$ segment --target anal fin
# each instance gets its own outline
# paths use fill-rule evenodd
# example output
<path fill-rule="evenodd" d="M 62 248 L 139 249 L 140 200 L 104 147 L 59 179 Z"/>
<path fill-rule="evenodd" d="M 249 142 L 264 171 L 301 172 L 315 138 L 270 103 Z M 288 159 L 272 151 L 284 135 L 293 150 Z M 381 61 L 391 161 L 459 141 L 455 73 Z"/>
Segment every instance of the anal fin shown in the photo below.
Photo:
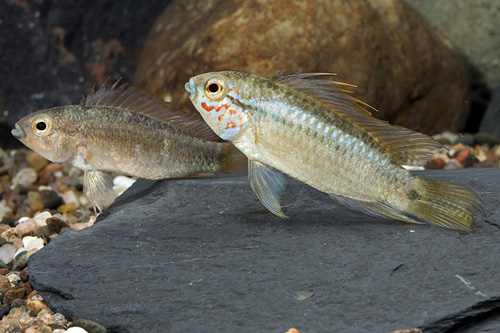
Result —
<path fill-rule="evenodd" d="M 284 176 L 276 170 L 264 164 L 254 160 L 248 160 L 248 175 L 251 187 L 254 192 L 258 197 L 261 202 L 269 211 L 278 216 L 286 219 L 287 217 L 282 211 L 280 202 L 281 196 L 284 190 L 286 181 Z"/>
<path fill-rule="evenodd" d="M 421 224 L 422 223 L 408 216 L 404 213 L 397 210 L 383 203 L 374 201 L 365 201 L 346 197 L 334 194 L 330 194 L 331 198 L 336 200 L 345 205 L 351 209 L 364 212 L 369 215 L 382 217 L 390 219 L 394 219 L 406 222 L 413 223 Z"/>
<path fill-rule="evenodd" d="M 94 207 L 96 209 L 101 212 L 106 208 L 112 204 L 116 197 L 116 194 L 113 189 L 113 176 L 105 172 L 92 170 L 90 171 L 85 171 L 84 176 L 84 180 L 83 184 L 84 192 L 87 197 L 89 201 Z"/>

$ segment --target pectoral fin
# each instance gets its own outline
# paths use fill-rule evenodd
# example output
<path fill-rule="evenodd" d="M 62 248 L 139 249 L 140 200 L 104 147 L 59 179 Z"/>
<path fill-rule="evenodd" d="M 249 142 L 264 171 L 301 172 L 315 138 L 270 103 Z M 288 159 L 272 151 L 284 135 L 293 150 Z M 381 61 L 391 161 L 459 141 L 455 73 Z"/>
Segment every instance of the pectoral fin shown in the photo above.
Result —
<path fill-rule="evenodd" d="M 280 202 L 280 198 L 285 186 L 285 177 L 278 171 L 266 165 L 254 160 L 248 160 L 248 175 L 251 187 L 262 203 L 269 211 L 278 216 L 286 219 L 287 217 L 282 211 Z"/>
<path fill-rule="evenodd" d="M 88 199 L 90 203 L 94 206 L 94 211 L 97 207 L 97 211 L 101 211 L 111 205 L 116 198 L 116 194 L 113 189 L 113 178 L 110 174 L 100 171 L 93 171 L 86 171 L 84 174 L 84 192 Z"/>

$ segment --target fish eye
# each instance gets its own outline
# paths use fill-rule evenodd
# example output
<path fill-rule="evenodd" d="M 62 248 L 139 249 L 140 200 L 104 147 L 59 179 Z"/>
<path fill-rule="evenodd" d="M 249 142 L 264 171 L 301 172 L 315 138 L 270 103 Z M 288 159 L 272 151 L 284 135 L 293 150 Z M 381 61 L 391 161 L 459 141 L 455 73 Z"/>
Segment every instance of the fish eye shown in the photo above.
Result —
<path fill-rule="evenodd" d="M 218 99 L 223 97 L 226 91 L 224 82 L 222 79 L 214 78 L 209 80 L 208 80 L 206 84 L 205 85 L 205 92 L 207 96 L 208 97 L 214 99 Z"/>
<path fill-rule="evenodd" d="M 52 126 L 52 121 L 46 116 L 42 116 L 35 119 L 32 124 L 32 128 L 34 133 L 40 136 L 44 136 L 49 134 L 51 130 Z"/>
<path fill-rule="evenodd" d="M 47 123 L 43 121 L 40 121 L 35 124 L 35 127 L 37 130 L 42 132 L 46 130 L 47 126 Z"/>
<path fill-rule="evenodd" d="M 213 82 L 215 83 L 210 83 L 207 88 L 211 93 L 217 93 L 220 89 L 221 88 L 219 83 Z"/>

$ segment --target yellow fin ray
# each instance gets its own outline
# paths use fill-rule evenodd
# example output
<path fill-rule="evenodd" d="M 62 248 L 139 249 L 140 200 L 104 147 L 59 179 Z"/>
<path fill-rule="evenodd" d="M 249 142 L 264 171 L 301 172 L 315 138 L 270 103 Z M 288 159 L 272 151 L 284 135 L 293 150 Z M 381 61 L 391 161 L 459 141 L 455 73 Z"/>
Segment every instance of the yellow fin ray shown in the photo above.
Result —
<path fill-rule="evenodd" d="M 428 223 L 451 229 L 455 229 L 465 231 L 470 231 L 471 225 L 474 220 L 474 213 L 479 212 L 483 215 L 483 210 L 481 204 L 481 199 L 474 193 L 466 187 L 443 181 L 424 179 L 420 179 L 424 192 L 419 199 L 410 206 L 411 214 Z"/>

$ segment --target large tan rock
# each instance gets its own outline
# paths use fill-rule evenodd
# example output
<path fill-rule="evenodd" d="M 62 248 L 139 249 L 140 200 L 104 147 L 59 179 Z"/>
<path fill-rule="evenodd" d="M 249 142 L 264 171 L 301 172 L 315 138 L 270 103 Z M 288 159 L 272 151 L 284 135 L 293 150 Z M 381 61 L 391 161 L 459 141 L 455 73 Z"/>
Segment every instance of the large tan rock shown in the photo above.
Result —
<path fill-rule="evenodd" d="M 137 67 L 135 84 L 196 113 L 189 102 L 183 85 L 191 76 L 204 72 L 228 69 L 251 72 L 269 76 L 283 70 L 291 72 L 338 72 L 338 80 L 358 85 L 355 95 L 380 110 L 375 116 L 430 134 L 446 130 L 459 131 L 464 127 L 469 110 L 467 102 L 468 94 L 467 74 L 461 59 L 450 43 L 434 29 L 423 17 L 404 2 L 395 0 L 272 0 L 177 0 L 172 3 L 157 20 L 150 32 Z"/>

